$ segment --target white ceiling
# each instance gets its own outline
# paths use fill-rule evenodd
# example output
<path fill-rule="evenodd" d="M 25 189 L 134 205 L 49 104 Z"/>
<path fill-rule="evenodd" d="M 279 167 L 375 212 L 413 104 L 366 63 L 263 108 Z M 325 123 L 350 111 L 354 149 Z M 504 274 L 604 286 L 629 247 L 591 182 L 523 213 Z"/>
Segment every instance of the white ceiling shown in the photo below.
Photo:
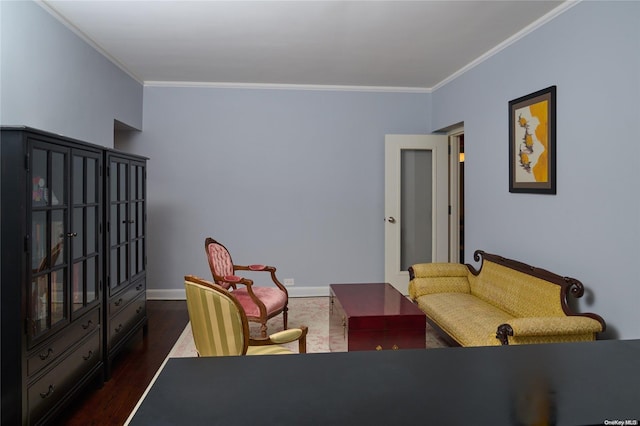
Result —
<path fill-rule="evenodd" d="M 401 1 L 151 1 L 40 0 L 41 4 L 135 78 L 144 83 L 175 82 L 238 84 L 356 86 L 431 89 L 467 68 L 566 8 L 574 2 L 533 0 L 491 1 L 487 0 Z"/>

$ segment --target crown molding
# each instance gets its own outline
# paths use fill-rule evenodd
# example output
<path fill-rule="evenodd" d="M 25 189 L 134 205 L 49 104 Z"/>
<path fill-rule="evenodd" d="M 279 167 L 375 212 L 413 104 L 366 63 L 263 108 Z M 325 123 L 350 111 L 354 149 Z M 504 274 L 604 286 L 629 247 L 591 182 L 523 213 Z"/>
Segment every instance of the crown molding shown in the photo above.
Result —
<path fill-rule="evenodd" d="M 440 88 L 459 77 L 465 73 L 518 41 L 524 37 L 530 34 L 584 0 L 567 0 L 548 13 L 532 23 L 479 57 L 437 84 L 430 89 L 432 92 Z"/>
<path fill-rule="evenodd" d="M 465 66 L 430 88 L 418 87 L 368 86 L 336 85 L 301 84 L 242 83 L 238 82 L 193 82 L 171 81 L 144 81 L 132 72 L 123 64 L 70 22 L 45 0 L 33 0 L 39 5 L 70 30 L 133 79 L 146 87 L 184 87 L 207 88 L 242 89 L 283 90 L 336 91 L 359 92 L 414 93 L 431 93 L 449 83 L 536 30 L 584 0 L 567 0 L 542 17 L 532 23 Z"/>
<path fill-rule="evenodd" d="M 82 40 L 124 72 L 140 84 L 144 84 L 143 80 L 133 73 L 127 67 L 114 57 L 82 31 L 62 15 L 51 5 L 45 0 L 34 0 L 36 3 L 76 35 Z"/>
<path fill-rule="evenodd" d="M 292 90 L 327 91 L 375 92 L 408 93 L 430 93 L 431 89 L 427 88 L 413 87 L 372 86 L 329 85 L 297 84 L 246 83 L 234 82 L 195 82 L 173 81 L 144 81 L 144 87 L 184 87 L 207 88 L 232 89 Z"/>

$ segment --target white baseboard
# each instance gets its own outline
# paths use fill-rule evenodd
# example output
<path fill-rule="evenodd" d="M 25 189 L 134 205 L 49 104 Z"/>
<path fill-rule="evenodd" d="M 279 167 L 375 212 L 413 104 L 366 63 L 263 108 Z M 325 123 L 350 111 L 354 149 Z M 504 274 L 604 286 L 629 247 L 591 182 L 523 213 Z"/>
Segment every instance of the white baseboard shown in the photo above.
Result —
<path fill-rule="evenodd" d="M 147 300 L 186 300 L 185 289 L 147 289 Z M 325 287 L 291 287 L 287 288 L 290 298 L 298 297 L 329 297 L 329 286 Z"/>
<path fill-rule="evenodd" d="M 321 287 L 288 287 L 287 289 L 289 296 L 293 298 L 298 297 L 324 297 L 322 296 L 328 297 L 330 292 L 329 291 L 329 286 L 325 286 Z"/>

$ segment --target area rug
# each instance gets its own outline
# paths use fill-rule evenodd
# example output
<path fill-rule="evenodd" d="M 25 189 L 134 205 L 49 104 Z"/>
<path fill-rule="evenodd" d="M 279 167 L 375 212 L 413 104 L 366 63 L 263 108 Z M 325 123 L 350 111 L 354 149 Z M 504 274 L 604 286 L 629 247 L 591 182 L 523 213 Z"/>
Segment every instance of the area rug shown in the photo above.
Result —
<path fill-rule="evenodd" d="M 291 329 L 305 324 L 309 329 L 307 337 L 307 353 L 313 353 L 330 352 L 329 343 L 329 297 L 311 297 L 307 298 L 289 298 L 289 317 L 288 324 Z M 184 330 L 169 354 L 168 358 L 193 357 L 197 356 L 190 325 L 188 323 Z M 431 327 L 427 324 L 425 340 L 425 348 L 431 348 L 448 347 L 447 343 L 439 337 Z M 268 321 L 268 334 L 283 330 L 283 321 L 281 315 Z M 259 336 L 259 324 L 250 323 L 251 336 Z M 289 347 L 292 351 L 297 352 L 297 343 L 291 343 L 283 346 Z"/>

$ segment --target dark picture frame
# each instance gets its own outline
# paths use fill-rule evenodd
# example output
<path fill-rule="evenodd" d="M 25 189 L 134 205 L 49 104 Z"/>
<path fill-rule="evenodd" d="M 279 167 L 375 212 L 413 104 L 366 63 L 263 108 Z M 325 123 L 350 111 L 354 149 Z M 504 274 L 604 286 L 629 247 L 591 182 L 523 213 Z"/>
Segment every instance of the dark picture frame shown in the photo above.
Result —
<path fill-rule="evenodd" d="M 520 193 L 556 194 L 556 86 L 554 85 L 527 95 L 520 97 L 509 102 L 509 193 Z"/>

